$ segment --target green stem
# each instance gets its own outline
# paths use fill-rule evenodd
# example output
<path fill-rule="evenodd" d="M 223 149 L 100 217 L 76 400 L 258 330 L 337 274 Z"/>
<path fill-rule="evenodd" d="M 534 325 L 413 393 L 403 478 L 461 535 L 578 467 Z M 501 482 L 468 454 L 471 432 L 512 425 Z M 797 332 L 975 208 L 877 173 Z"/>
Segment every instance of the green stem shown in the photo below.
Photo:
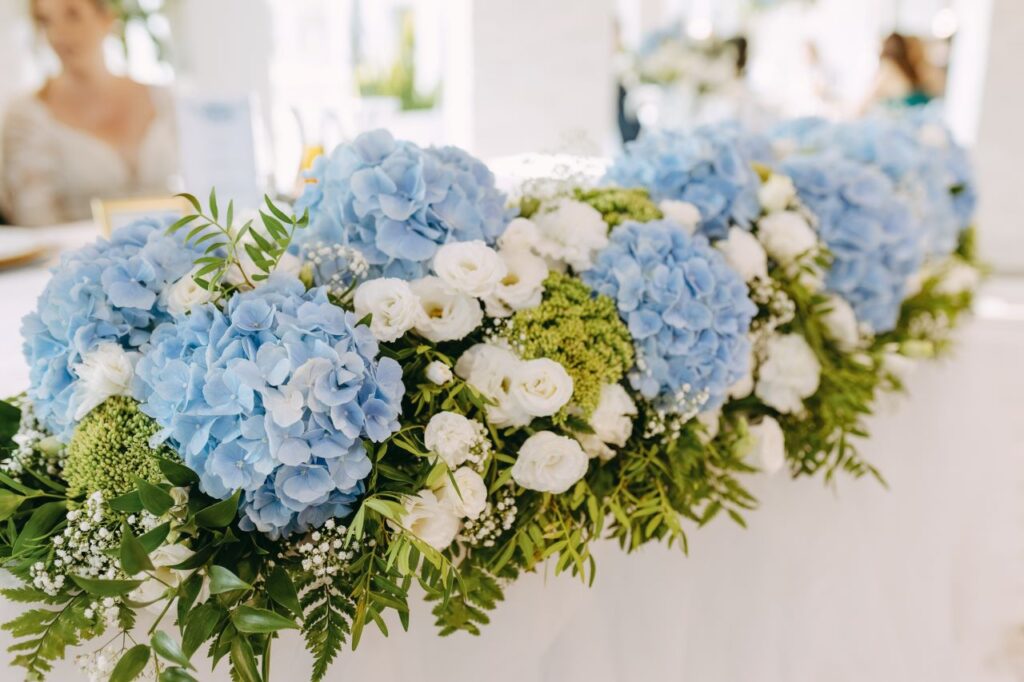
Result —
<path fill-rule="evenodd" d="M 271 648 L 273 633 L 267 635 L 267 639 L 262 659 L 262 676 L 263 682 L 269 682 L 271 671 Z"/>

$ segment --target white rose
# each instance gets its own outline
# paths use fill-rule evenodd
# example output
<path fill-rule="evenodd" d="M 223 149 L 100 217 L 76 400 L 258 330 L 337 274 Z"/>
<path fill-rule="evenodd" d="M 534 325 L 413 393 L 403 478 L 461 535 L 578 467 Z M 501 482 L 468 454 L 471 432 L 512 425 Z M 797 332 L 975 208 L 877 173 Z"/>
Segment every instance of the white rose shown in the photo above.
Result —
<path fill-rule="evenodd" d="M 442 385 L 446 384 L 452 380 L 453 376 L 452 370 L 448 365 L 441 361 L 435 360 L 428 364 L 425 371 L 426 378 L 431 382 L 437 385 Z"/>
<path fill-rule="evenodd" d="M 521 486 L 527 489 L 558 494 L 566 491 L 585 476 L 590 459 L 576 440 L 547 431 L 543 431 L 532 435 L 522 445 L 512 469 L 512 478 Z"/>
<path fill-rule="evenodd" d="M 507 272 L 504 260 L 491 248 L 481 240 L 448 243 L 439 248 L 433 260 L 433 270 L 445 285 L 454 291 L 478 298 L 483 298 L 492 294 Z"/>
<path fill-rule="evenodd" d="M 193 556 L 193 552 L 183 545 L 179 544 L 161 546 L 149 554 L 150 561 L 154 564 L 155 570 L 138 574 L 133 578 L 144 581 L 128 595 L 131 600 L 144 603 L 154 602 L 163 596 L 169 588 L 173 588 L 178 586 L 192 575 L 193 570 L 178 570 L 170 567 L 185 561 Z"/>
<path fill-rule="evenodd" d="M 860 337 L 858 323 L 853 309 L 847 301 L 838 295 L 831 294 L 828 303 L 830 309 L 823 317 L 822 321 L 829 337 L 834 340 L 840 349 L 844 351 L 852 351 L 859 345 Z"/>
<path fill-rule="evenodd" d="M 977 289 L 981 278 L 978 270 L 964 262 L 957 260 L 944 273 L 935 287 L 934 292 L 945 295 L 956 295 Z"/>
<path fill-rule="evenodd" d="M 680 225 L 688 234 L 692 235 L 695 231 L 701 219 L 699 209 L 692 203 L 675 200 L 662 200 L 658 206 L 665 218 Z"/>
<path fill-rule="evenodd" d="M 729 265 L 742 276 L 744 280 L 749 282 L 757 278 L 767 278 L 768 274 L 767 254 L 757 238 L 747 231 L 737 227 L 733 227 L 729 229 L 727 238 L 716 243 L 715 247 L 722 252 Z"/>
<path fill-rule="evenodd" d="M 535 248 L 540 255 L 553 261 L 566 263 L 579 273 L 593 267 L 593 260 L 597 252 L 606 247 L 608 243 L 608 227 L 599 211 L 586 203 L 564 198 L 555 201 L 553 205 L 545 205 L 534 215 L 533 221 L 539 233 L 539 239 Z"/>
<path fill-rule="evenodd" d="M 422 321 L 423 311 L 419 298 L 413 291 L 408 282 L 395 278 L 379 278 L 366 281 L 357 287 L 354 294 L 354 308 L 358 318 L 362 318 L 369 314 L 372 315 L 370 329 L 376 339 L 383 342 L 395 341 Z"/>
<path fill-rule="evenodd" d="M 803 337 L 797 334 L 777 334 L 768 339 L 765 352 L 766 358 L 760 367 L 755 393 L 766 404 L 783 413 L 797 413 L 803 409 L 803 400 L 816 392 L 819 386 L 821 366 L 814 352 Z"/>
<path fill-rule="evenodd" d="M 549 273 L 545 260 L 527 251 L 501 251 L 501 256 L 505 264 L 507 272 L 492 294 L 485 299 L 487 314 L 492 317 L 506 317 L 519 310 L 536 307 L 541 303 L 544 290 L 544 282 Z"/>
<path fill-rule="evenodd" d="M 74 415 L 75 420 L 80 420 L 96 407 L 112 396 L 131 396 L 131 385 L 134 377 L 135 365 L 140 357 L 138 352 L 127 352 L 117 343 L 107 341 L 101 343 L 93 350 L 84 355 L 81 363 L 74 365 L 73 370 L 79 379 L 74 383 L 73 399 L 77 406 Z"/>
<path fill-rule="evenodd" d="M 536 225 L 529 219 L 518 217 L 511 221 L 504 232 L 498 240 L 498 245 L 502 252 L 522 251 L 529 252 L 535 248 L 540 238 L 539 232 Z"/>
<path fill-rule="evenodd" d="M 772 174 L 767 181 L 759 187 L 758 195 L 762 208 L 768 213 L 783 211 L 796 199 L 796 189 L 790 177 L 778 174 Z"/>
<path fill-rule="evenodd" d="M 160 297 L 162 305 L 173 315 L 185 314 L 195 307 L 209 302 L 212 298 L 212 294 L 195 282 L 194 275 L 199 269 L 194 270 L 164 289 L 161 293 Z"/>
<path fill-rule="evenodd" d="M 620 447 L 624 446 L 632 433 L 633 429 L 633 419 L 638 413 L 636 405 L 626 389 L 621 384 L 606 384 L 601 387 L 599 400 L 598 404 L 590 418 L 589 423 L 594 430 L 594 434 L 603 442 Z"/>
<path fill-rule="evenodd" d="M 758 224 L 758 236 L 768 255 L 784 266 L 793 263 L 802 255 L 815 248 L 818 241 L 817 235 L 803 216 L 795 211 L 782 211 L 769 214 L 761 219 Z"/>
<path fill-rule="evenodd" d="M 448 505 L 458 517 L 475 519 L 485 510 L 487 503 L 487 489 L 483 479 L 477 472 L 468 467 L 461 467 L 452 472 L 451 478 L 445 476 L 444 483 L 438 492 L 438 496 L 442 503 Z M 454 477 L 455 485 L 451 482 Z"/>
<path fill-rule="evenodd" d="M 512 375 L 513 380 L 509 390 L 509 395 L 522 409 L 526 414 L 536 417 L 544 417 L 554 415 L 571 400 L 573 392 L 573 380 L 561 364 L 548 358 L 540 358 L 519 363 Z"/>
<path fill-rule="evenodd" d="M 398 529 L 403 528 L 435 549 L 441 551 L 447 548 L 455 538 L 461 527 L 461 521 L 449 505 L 442 503 L 432 490 L 423 490 L 415 496 L 405 496 L 404 503 L 405 512 L 399 525 L 389 521 L 392 527 Z"/>
<path fill-rule="evenodd" d="M 446 411 L 433 415 L 425 428 L 424 439 L 426 448 L 437 455 L 453 470 L 469 458 L 473 447 L 480 439 L 480 428 L 477 422 L 457 413 Z"/>
<path fill-rule="evenodd" d="M 765 473 L 772 474 L 783 468 L 786 462 L 786 457 L 784 435 L 779 423 L 772 417 L 764 416 L 760 422 L 749 426 L 749 431 L 753 441 L 751 450 L 747 457 L 749 462 Z"/>
<path fill-rule="evenodd" d="M 422 314 L 414 328 L 421 336 L 434 343 L 461 339 L 478 327 L 483 322 L 483 312 L 479 301 L 472 297 L 461 293 L 450 291 L 438 277 L 430 276 L 411 282 L 411 288 L 419 298 L 422 309 Z"/>
<path fill-rule="evenodd" d="M 524 426 L 530 423 L 531 417 L 509 394 L 509 389 L 514 381 L 513 377 L 522 361 L 513 353 L 507 349 L 489 344 L 477 344 L 463 353 L 456 363 L 455 372 L 477 391 L 494 403 L 487 405 L 487 420 L 496 427 Z"/>

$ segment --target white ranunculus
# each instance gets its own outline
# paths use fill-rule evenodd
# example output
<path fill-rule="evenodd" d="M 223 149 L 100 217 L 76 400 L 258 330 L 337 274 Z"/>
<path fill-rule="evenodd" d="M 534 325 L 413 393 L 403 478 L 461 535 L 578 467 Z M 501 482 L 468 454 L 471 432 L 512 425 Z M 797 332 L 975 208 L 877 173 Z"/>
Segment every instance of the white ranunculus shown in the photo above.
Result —
<path fill-rule="evenodd" d="M 818 240 L 817 236 L 805 217 L 794 211 L 781 211 L 769 214 L 761 219 L 758 224 L 758 236 L 768 255 L 784 266 L 794 263 L 798 258 L 816 247 Z"/>
<path fill-rule="evenodd" d="M 660 202 L 658 206 L 662 213 L 665 219 L 672 221 L 684 228 L 687 233 L 692 235 L 695 231 L 701 219 L 699 210 L 694 204 L 682 201 L 666 199 Z"/>
<path fill-rule="evenodd" d="M 783 211 L 796 199 L 796 189 L 790 177 L 774 173 L 759 187 L 758 195 L 762 208 L 768 213 Z"/>
<path fill-rule="evenodd" d="M 197 269 L 194 270 L 164 289 L 160 295 L 161 302 L 171 315 L 178 315 L 187 313 L 195 307 L 209 302 L 212 298 L 212 294 L 195 282 L 194 275 Z"/>
<path fill-rule="evenodd" d="M 452 472 L 451 478 L 445 476 L 443 484 L 437 494 L 442 503 L 447 504 L 458 517 L 475 519 L 485 510 L 487 503 L 487 490 L 486 485 L 480 474 L 468 467 L 460 467 Z M 451 482 L 454 477 L 455 485 Z"/>
<path fill-rule="evenodd" d="M 506 266 L 506 273 L 492 294 L 485 299 L 487 314 L 492 317 L 508 317 L 516 311 L 535 307 L 541 304 L 544 288 L 544 282 L 548 274 L 547 264 L 543 259 L 527 251 L 504 251 L 500 254 Z"/>
<path fill-rule="evenodd" d="M 479 429 L 474 421 L 460 414 L 448 411 L 433 415 L 425 428 L 424 440 L 426 448 L 437 455 L 453 470 L 464 462 L 470 457 L 472 449 L 479 439 Z"/>
<path fill-rule="evenodd" d="M 828 303 L 830 310 L 823 317 L 822 321 L 829 337 L 834 340 L 840 349 L 844 351 L 852 351 L 858 347 L 860 340 L 858 324 L 854 310 L 847 301 L 838 295 L 831 294 Z"/>
<path fill-rule="evenodd" d="M 432 490 L 423 490 L 415 496 L 405 496 L 404 503 L 405 512 L 399 525 L 389 521 L 393 528 L 403 528 L 435 549 L 442 551 L 452 544 L 461 527 L 461 520 L 448 504 L 444 504 Z"/>
<path fill-rule="evenodd" d="M 608 227 L 600 213 L 590 205 L 576 200 L 561 198 L 550 204 L 542 206 L 532 218 L 539 234 L 539 238 L 535 248 L 540 255 L 553 261 L 566 263 L 579 273 L 593 267 L 593 261 L 598 251 L 606 247 L 608 243 Z"/>
<path fill-rule="evenodd" d="M 429 363 L 425 371 L 426 378 L 431 382 L 437 385 L 445 385 L 453 379 L 453 374 L 451 368 L 442 361 L 436 360 Z"/>
<path fill-rule="evenodd" d="M 764 403 L 783 413 L 797 413 L 803 410 L 803 400 L 816 392 L 819 386 L 821 369 L 819 361 L 805 339 L 799 334 L 776 334 L 767 340 L 765 350 L 766 360 L 760 365 L 755 393 Z"/>
<path fill-rule="evenodd" d="M 480 240 L 447 243 L 439 248 L 433 259 L 433 270 L 445 285 L 454 291 L 477 298 L 484 298 L 493 293 L 507 272 L 505 262 L 496 251 Z"/>
<path fill-rule="evenodd" d="M 178 570 L 170 567 L 185 561 L 193 556 L 193 551 L 181 544 L 161 545 L 148 555 L 155 568 L 147 573 L 139 573 L 133 578 L 144 581 L 128 595 L 131 600 L 144 603 L 154 602 L 162 597 L 169 588 L 173 588 L 178 586 L 192 575 L 193 570 Z"/>
<path fill-rule="evenodd" d="M 408 282 L 395 278 L 379 278 L 365 281 L 357 287 L 354 294 L 354 307 L 357 317 L 362 318 L 368 314 L 372 315 L 370 329 L 376 339 L 383 342 L 395 341 L 422 321 L 423 311 L 419 297 L 414 293 Z"/>
<path fill-rule="evenodd" d="M 514 219 L 509 223 L 504 232 L 498 240 L 498 246 L 502 252 L 524 251 L 531 252 L 536 246 L 540 238 L 539 232 L 536 225 L 529 219 L 519 217 Z"/>
<path fill-rule="evenodd" d="M 436 343 L 461 339 L 478 327 L 483 322 L 483 311 L 478 300 L 465 294 L 450 291 L 438 277 L 429 276 L 411 282 L 410 286 L 419 299 L 422 309 L 422 314 L 414 327 L 415 331 L 428 340 Z"/>
<path fill-rule="evenodd" d="M 558 435 L 549 431 L 541 431 L 530 436 L 522 445 L 512 468 L 512 477 L 520 486 L 532 490 L 559 494 L 564 492 L 585 476 L 589 463 L 589 458 L 576 439 Z"/>
<path fill-rule="evenodd" d="M 544 417 L 554 415 L 571 400 L 573 392 L 573 380 L 561 364 L 548 358 L 540 358 L 521 362 L 512 374 L 512 383 L 509 389 L 509 395 L 522 409 L 526 414 L 536 417 Z"/>
<path fill-rule="evenodd" d="M 748 461 L 762 471 L 769 474 L 775 473 L 784 467 L 786 460 L 784 434 L 778 422 L 773 417 L 765 416 L 760 422 L 749 426 L 749 431 L 753 441 L 751 450 L 747 457 Z"/>
<path fill-rule="evenodd" d="M 455 373 L 494 404 L 487 404 L 487 420 L 496 427 L 523 426 L 529 424 L 532 418 L 509 394 L 509 389 L 514 381 L 514 376 L 522 361 L 508 349 L 490 344 L 481 343 L 473 346 L 463 353 L 456 363 Z"/>
<path fill-rule="evenodd" d="M 79 379 L 74 383 L 73 398 L 77 406 L 74 416 L 75 420 L 80 420 L 96 407 L 112 396 L 131 396 L 131 385 L 134 377 L 135 365 L 140 357 L 138 352 L 127 352 L 117 343 L 107 341 L 101 343 L 93 350 L 84 355 L 81 363 L 74 365 L 73 370 Z"/>
<path fill-rule="evenodd" d="M 733 227 L 729 229 L 727 238 L 716 243 L 715 247 L 722 252 L 729 265 L 742 276 L 744 280 L 749 282 L 757 278 L 767 278 L 768 274 L 767 254 L 758 239 L 749 232 L 737 227 Z"/>
<path fill-rule="evenodd" d="M 941 277 L 934 289 L 936 293 L 947 295 L 958 295 L 976 289 L 980 282 L 981 276 L 978 270 L 964 262 L 958 260 L 951 265 Z"/>

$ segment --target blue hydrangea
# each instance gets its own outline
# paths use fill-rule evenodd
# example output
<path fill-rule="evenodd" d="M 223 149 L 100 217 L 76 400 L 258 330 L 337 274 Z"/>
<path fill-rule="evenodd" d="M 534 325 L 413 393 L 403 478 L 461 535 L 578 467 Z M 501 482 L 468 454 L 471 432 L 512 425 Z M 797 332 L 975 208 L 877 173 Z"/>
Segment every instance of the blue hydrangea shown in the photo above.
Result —
<path fill-rule="evenodd" d="M 627 144 L 624 152 L 614 162 L 605 176 L 605 182 L 625 187 L 646 187 L 657 202 L 666 199 L 684 201 L 694 204 L 701 213 L 700 230 L 712 239 L 724 238 L 732 223 L 748 229 L 760 212 L 757 195 L 758 179 L 730 132 L 711 127 L 703 127 L 688 133 L 664 130 L 643 133 L 637 140 Z"/>
<path fill-rule="evenodd" d="M 310 226 L 302 235 L 303 241 L 351 246 L 360 250 L 370 265 L 370 275 L 413 279 L 426 275 L 430 261 L 439 246 L 452 241 L 480 240 L 493 245 L 513 215 L 506 207 L 506 197 L 495 188 L 495 178 L 483 163 L 455 147 L 423 149 L 408 141 L 396 141 L 387 131 L 377 130 L 359 135 L 352 143 L 339 146 L 330 157 L 320 158 L 311 170 L 311 181 L 296 206 L 298 211 L 310 210 Z"/>
<path fill-rule="evenodd" d="M 676 224 L 664 220 L 645 223 L 628 222 L 611 233 L 610 244 L 598 256 L 595 267 L 581 275 L 586 283 L 599 293 L 613 298 L 633 337 L 637 352 L 637 365 L 630 373 L 631 385 L 646 398 L 664 406 L 710 410 L 723 403 L 727 389 L 748 371 L 750 345 L 748 332 L 757 308 L 749 298 L 747 285 L 703 235 L 690 236 Z"/>
<path fill-rule="evenodd" d="M 921 267 L 924 253 L 924 240 L 907 204 L 897 193 L 892 182 L 879 170 L 832 154 L 796 156 L 781 164 L 781 171 L 791 177 L 802 201 L 816 216 L 821 237 L 835 258 L 826 277 L 826 287 L 844 298 L 854 307 L 858 320 L 867 324 L 876 332 L 889 331 L 895 326 L 906 289 L 907 279 Z"/>
<path fill-rule="evenodd" d="M 60 439 L 68 441 L 75 425 L 74 415 L 78 407 L 74 393 L 76 377 L 73 367 L 82 361 L 83 356 L 104 342 L 115 342 L 127 349 L 136 349 L 146 342 L 152 328 L 169 317 L 159 295 L 165 286 L 179 279 L 190 271 L 197 254 L 183 245 L 180 239 L 165 235 L 165 223 L 152 220 L 143 220 L 116 231 L 109 240 L 103 239 L 65 255 L 37 302 L 36 310 L 22 321 L 23 351 L 30 369 L 29 397 L 39 420 Z"/>
<path fill-rule="evenodd" d="M 949 128 L 943 121 L 941 108 L 932 106 L 912 108 L 906 115 L 906 121 L 912 126 L 934 163 L 943 170 L 945 183 L 950 188 L 954 210 L 961 230 L 972 226 L 978 201 L 976 181 L 970 157 L 966 149 L 957 142 Z"/>
<path fill-rule="evenodd" d="M 400 365 L 390 358 L 377 359 L 378 345 L 367 326 L 358 325 L 355 315 L 331 304 L 323 287 L 308 291 L 296 278 L 276 273 L 260 288 L 233 296 L 224 311 L 209 303 L 156 328 L 136 370 L 134 392 L 144 412 L 153 417 L 189 467 L 199 473 L 203 492 L 224 499 L 237 489 L 244 490 L 241 527 L 278 537 L 321 524 L 325 519 L 346 514 L 372 468 L 362 439 L 380 443 L 397 430 L 404 388 Z"/>

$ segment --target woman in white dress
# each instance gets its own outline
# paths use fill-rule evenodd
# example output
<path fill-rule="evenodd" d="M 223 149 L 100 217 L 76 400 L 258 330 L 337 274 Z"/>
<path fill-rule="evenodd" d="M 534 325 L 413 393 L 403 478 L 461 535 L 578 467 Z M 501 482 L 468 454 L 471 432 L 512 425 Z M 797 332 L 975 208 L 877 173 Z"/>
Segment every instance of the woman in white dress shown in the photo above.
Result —
<path fill-rule="evenodd" d="M 57 224 L 89 218 L 91 199 L 168 194 L 170 178 L 176 173 L 175 133 L 170 93 L 110 74 L 103 57 L 103 43 L 118 20 L 108 0 L 31 0 L 33 20 L 60 60 L 62 70 L 37 92 L 15 99 L 4 116 L 2 185 L 7 219 L 17 225 Z"/>

